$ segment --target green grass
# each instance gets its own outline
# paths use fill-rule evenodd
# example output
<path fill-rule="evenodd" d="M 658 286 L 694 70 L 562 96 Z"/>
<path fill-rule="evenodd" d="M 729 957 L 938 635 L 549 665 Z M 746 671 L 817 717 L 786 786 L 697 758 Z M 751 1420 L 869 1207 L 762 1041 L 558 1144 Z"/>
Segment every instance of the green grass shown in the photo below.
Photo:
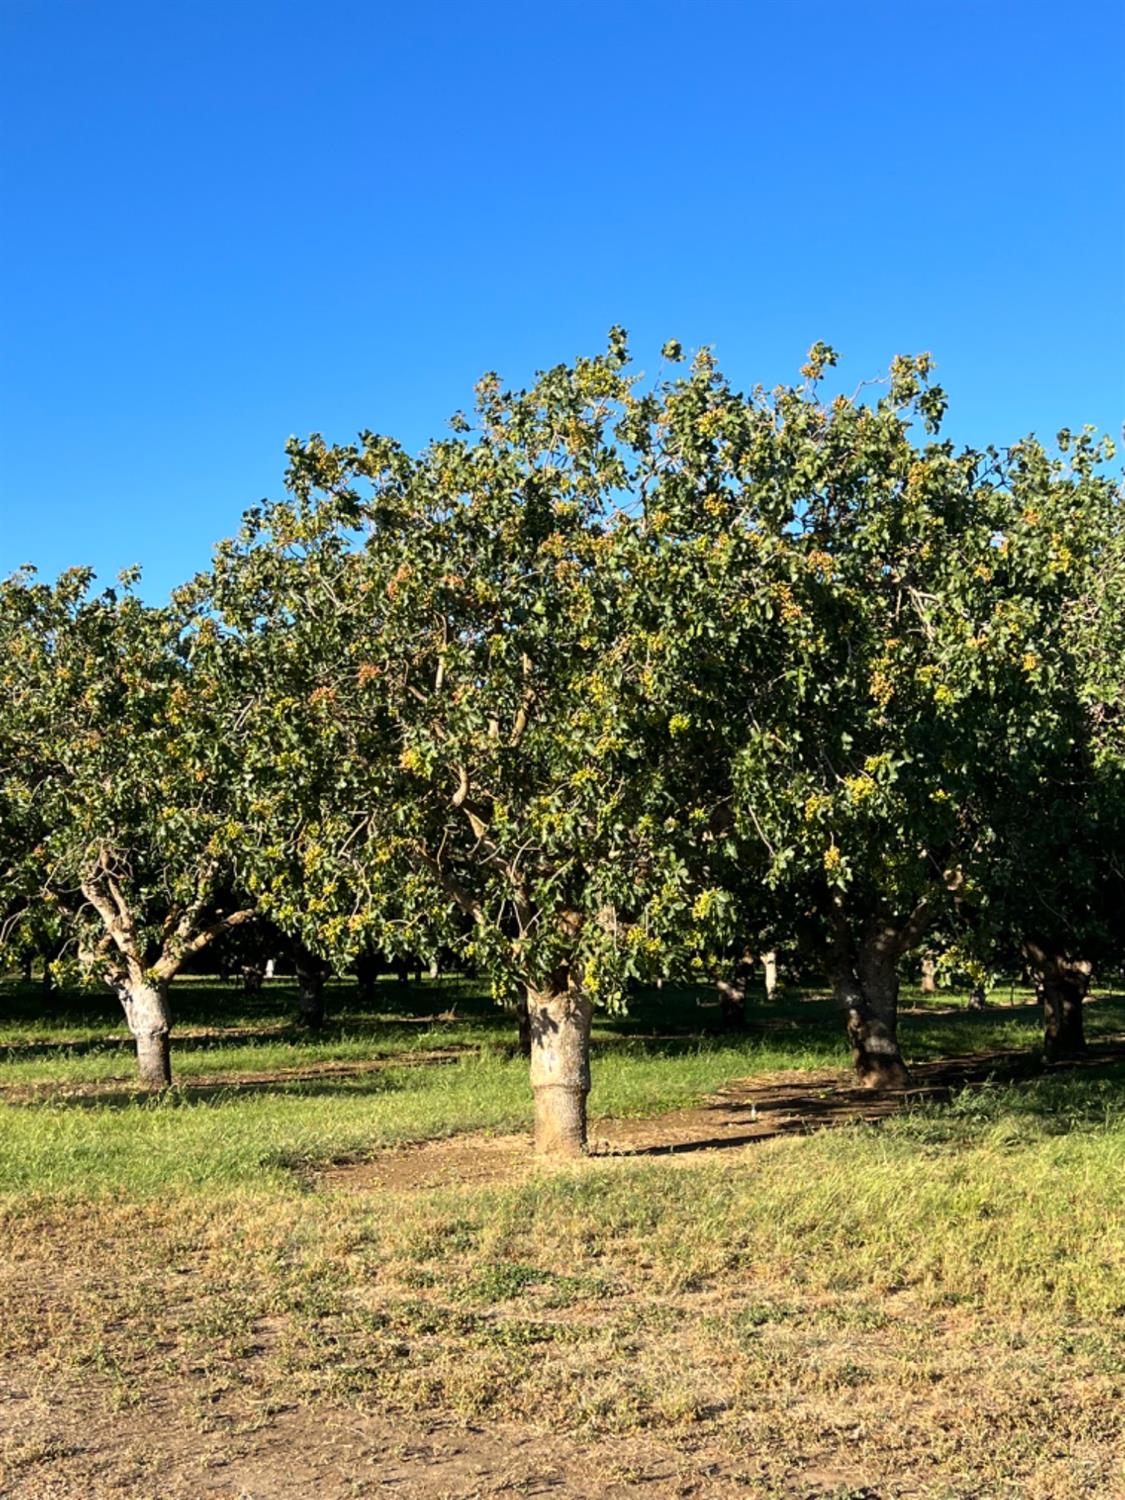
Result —
<path fill-rule="evenodd" d="M 132 1045 L 98 996 L 68 993 L 51 1002 L 53 1014 L 37 1021 L 33 1009 L 43 1001 L 24 987 L 9 987 L 0 1028 L 0 1084 L 58 1084 L 61 1092 L 0 1100 L 0 1191 L 151 1194 L 182 1187 L 283 1189 L 295 1169 L 384 1147 L 472 1130 L 510 1131 L 525 1128 L 530 1113 L 526 1068 L 513 1053 L 512 1022 L 484 999 L 477 985 L 455 980 L 404 987 L 387 983 L 369 1012 L 359 1007 L 354 987 L 337 986 L 329 996 L 333 1018 L 322 1034 L 304 1035 L 289 1020 L 292 992 L 281 984 L 252 999 L 219 984 L 185 985 L 175 998 L 181 1029 L 207 1029 L 207 1038 L 181 1037 L 175 1047 L 176 1091 L 158 1100 L 134 1096 Z M 629 1017 L 598 1019 L 591 1118 L 643 1115 L 696 1101 L 732 1079 L 794 1068 L 843 1067 L 847 1061 L 831 1003 L 799 994 L 752 1012 L 750 1030 L 738 1037 L 694 1034 L 687 1029 L 716 1021 L 701 991 L 676 990 L 643 994 Z M 948 1000 L 927 1014 L 902 1017 L 904 1049 L 915 1059 L 999 1048 L 1031 1048 L 1039 1032 L 1032 1006 L 948 1014 Z M 315 1068 L 319 1063 L 363 1064 L 374 1058 L 389 1059 L 378 1071 L 195 1090 L 192 1080 Z M 1090 1007 L 1090 1033 L 1125 1027 L 1125 999 L 1117 995 Z M 464 1048 L 443 1062 L 407 1066 L 412 1053 Z M 120 1080 L 120 1094 L 66 1093 L 67 1087 Z"/>
<path fill-rule="evenodd" d="M 172 987 L 174 1072 L 179 1082 L 226 1073 L 275 1071 L 329 1062 L 360 1063 L 379 1057 L 443 1047 L 470 1047 L 509 1052 L 514 1040 L 513 1020 L 486 998 L 483 985 L 469 980 L 447 978 L 406 986 L 384 981 L 370 1007 L 362 1004 L 353 983 L 328 985 L 326 1026 L 312 1035 L 295 1023 L 296 997 L 291 984 L 275 980 L 254 998 L 218 981 L 190 980 Z M 593 1039 L 600 1054 L 631 1045 L 645 1052 L 712 1045 L 744 1052 L 753 1069 L 842 1064 L 846 1059 L 835 1005 L 820 992 L 794 990 L 775 1005 L 750 1005 L 746 1035 L 716 1037 L 718 1014 L 709 992 L 703 989 L 674 987 L 637 994 L 626 1016 L 597 1016 Z M 44 1000 L 37 986 L 0 982 L 0 1083 L 132 1082 L 133 1048 L 117 1000 L 102 991 L 67 991 Z M 906 1055 L 922 1061 L 962 1051 L 1033 1047 L 1042 1022 L 1028 992 L 1013 992 L 1016 1006 L 999 1003 L 980 1013 L 967 1010 L 962 995 L 925 996 L 904 986 L 902 1005 L 925 1013 L 903 1015 L 900 1029 Z M 1122 996 L 1089 1009 L 1090 1036 L 1125 1025 Z"/>
<path fill-rule="evenodd" d="M 1125 1494 L 1125 1413 L 1125 1065 L 1118 1063 L 979 1088 L 890 1119 L 703 1157 L 604 1159 L 429 1189 L 355 1184 L 313 1168 L 463 1131 L 525 1130 L 530 1104 L 524 1063 L 512 1055 L 512 1025 L 468 982 L 383 985 L 370 1012 L 347 986 L 333 988 L 326 1032 L 309 1039 L 288 1023 L 292 992 L 279 983 L 252 1001 L 219 984 L 186 984 L 176 994 L 178 1025 L 213 1034 L 176 1043 L 177 1090 L 159 1100 L 81 1090 L 98 1079 L 132 1080 L 132 1057 L 116 1013 L 96 997 L 65 994 L 41 1017 L 39 996 L 19 985 L 0 995 L 0 1083 L 59 1085 L 53 1094 L 11 1094 L 0 1106 L 0 1374 L 49 1395 L 42 1421 L 0 1474 L 14 1494 L 46 1492 L 65 1411 L 82 1413 L 73 1452 L 85 1452 L 88 1412 L 141 1411 L 148 1391 L 206 1426 L 220 1409 L 249 1432 L 287 1404 L 391 1414 L 407 1435 L 429 1415 L 565 1431 L 604 1448 L 604 1484 L 630 1482 L 618 1440 L 709 1446 L 733 1490 L 703 1471 L 696 1492 L 792 1495 L 791 1478 L 811 1468 L 830 1477 L 800 1494 L 863 1493 L 1067 1500 Z M 746 1035 L 705 1034 L 718 1020 L 703 991 L 641 994 L 630 1017 L 598 1020 L 592 1116 L 650 1115 L 752 1074 L 847 1064 L 832 1005 L 808 992 L 753 1009 Z M 1027 1003 L 974 1013 L 942 996 L 902 1021 L 904 1049 L 914 1060 L 1036 1045 L 1039 1018 Z M 200 1089 L 192 1079 L 366 1061 L 378 1055 L 390 1065 L 351 1076 Z M 1111 994 L 1089 1007 L 1090 1036 L 1125 1030 L 1125 996 Z M 97 1454 L 69 1493 L 102 1494 Z M 465 1048 L 448 1062 L 410 1064 L 411 1056 L 432 1048 Z"/>

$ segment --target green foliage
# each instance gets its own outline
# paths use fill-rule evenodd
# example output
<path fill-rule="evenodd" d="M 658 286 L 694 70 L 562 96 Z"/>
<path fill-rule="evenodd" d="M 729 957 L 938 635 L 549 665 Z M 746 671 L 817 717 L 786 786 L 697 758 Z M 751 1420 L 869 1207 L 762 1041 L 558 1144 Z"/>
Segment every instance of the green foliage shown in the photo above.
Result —
<path fill-rule="evenodd" d="M 252 514 L 239 541 L 222 549 L 199 594 L 245 650 L 260 689 L 249 827 L 268 831 L 246 851 L 245 881 L 279 924 L 301 923 L 307 942 L 343 955 L 370 941 L 391 951 L 429 952 L 467 928 L 465 951 L 506 989 L 573 982 L 600 1003 L 619 1004 L 628 978 L 673 971 L 732 926 L 731 896 L 714 879 L 726 786 L 716 766 L 715 702 L 730 685 L 730 625 L 711 616 L 714 575 L 738 578 L 736 677 L 760 676 L 777 640 L 764 580 L 770 556 L 738 521 L 722 488 L 730 474 L 718 427 L 734 409 L 708 355 L 699 355 L 687 375 L 642 393 L 625 370 L 624 338 L 615 331 L 606 355 L 546 372 L 530 392 L 505 393 L 491 375 L 478 385 L 475 425 L 409 459 L 393 442 L 366 433 L 356 447 L 328 448 L 319 437 L 290 447 L 292 500 Z"/>
<path fill-rule="evenodd" d="M 10 952 L 45 922 L 68 941 L 62 969 L 118 983 L 150 974 L 165 979 L 227 919 L 221 913 L 229 884 L 229 849 L 240 831 L 232 821 L 232 787 L 240 769 L 234 732 L 239 700 L 232 680 L 200 648 L 206 633 L 191 635 L 175 610 L 147 607 L 133 592 L 134 577 L 123 575 L 121 588 L 92 593 L 90 572 L 76 568 L 48 586 L 23 573 L 0 588 L 0 640 L 4 694 L 0 717 L 0 796 L 6 815 L 10 918 L 3 936 Z"/>
<path fill-rule="evenodd" d="M 882 932 L 900 953 L 937 921 L 965 959 L 986 966 L 1051 908 L 1071 947 L 1120 953 L 1117 849 L 1122 838 L 1125 572 L 1120 489 L 1107 475 L 1109 445 L 1063 432 L 1058 457 L 1030 438 L 1007 449 L 957 450 L 939 434 L 946 401 L 927 355 L 897 358 L 878 392 L 825 393 L 838 354 L 818 342 L 794 386 L 735 392 L 705 349 L 688 362 L 670 340 L 659 375 L 646 384 L 631 369 L 624 330 L 613 328 L 604 353 L 545 371 L 523 392 L 484 376 L 471 412 L 417 455 L 370 431 L 339 447 L 317 435 L 289 443 L 288 498 L 250 510 L 240 533 L 165 611 L 142 606 L 130 580 L 99 596 L 79 569 L 50 587 L 20 576 L 4 586 L 0 627 L 7 698 L 0 719 L 0 831 L 9 945 L 65 928 L 86 971 L 122 957 L 122 920 L 140 967 L 168 972 L 233 914 L 232 892 L 339 966 L 372 946 L 394 956 L 460 948 L 506 1000 L 522 986 L 572 986 L 612 1009 L 637 978 L 712 973 L 735 938 L 808 939 L 822 956 Z"/>

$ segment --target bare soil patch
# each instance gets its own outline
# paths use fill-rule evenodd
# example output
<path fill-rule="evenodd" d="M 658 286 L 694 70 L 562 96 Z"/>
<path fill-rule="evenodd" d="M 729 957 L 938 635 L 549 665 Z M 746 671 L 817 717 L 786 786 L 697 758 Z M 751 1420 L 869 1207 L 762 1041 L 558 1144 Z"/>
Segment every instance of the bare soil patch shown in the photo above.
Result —
<path fill-rule="evenodd" d="M 688 1437 L 675 1442 L 643 1437 L 587 1440 L 513 1424 L 460 1423 L 435 1415 L 396 1419 L 351 1408 L 322 1405 L 256 1412 L 242 1400 L 222 1399 L 192 1419 L 191 1392 L 172 1385 L 143 1407 L 111 1412 L 94 1383 L 87 1381 L 81 1391 L 8 1389 L 0 1397 L 0 1491 L 7 1500 L 327 1500 L 393 1495 L 412 1500 L 513 1500 L 517 1497 L 549 1496 L 564 1500 L 622 1500 L 626 1496 L 732 1498 L 754 1492 L 751 1474 L 713 1442 Z M 803 1477 L 798 1471 L 782 1493 L 795 1498 L 839 1494 L 846 1470 Z"/>

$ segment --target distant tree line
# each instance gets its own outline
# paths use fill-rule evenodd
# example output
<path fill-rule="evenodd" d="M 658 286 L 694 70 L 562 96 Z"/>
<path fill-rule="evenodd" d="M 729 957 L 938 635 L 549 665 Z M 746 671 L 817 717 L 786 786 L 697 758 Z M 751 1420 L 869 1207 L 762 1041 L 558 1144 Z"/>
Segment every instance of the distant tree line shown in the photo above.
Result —
<path fill-rule="evenodd" d="M 612 330 L 606 352 L 543 372 L 528 391 L 507 391 L 493 374 L 478 383 L 474 413 L 417 455 L 369 431 L 351 445 L 290 441 L 286 498 L 250 509 L 238 534 L 164 607 L 142 603 L 133 573 L 99 593 L 85 568 L 44 584 L 28 569 L 0 585 L 0 942 L 8 962 L 31 950 L 51 955 L 54 974 L 107 983 L 122 999 L 146 1086 L 169 1084 L 170 981 L 209 946 L 268 922 L 314 992 L 326 973 L 376 963 L 466 962 L 524 1019 L 540 1152 L 583 1150 L 592 1011 L 625 1006 L 631 985 L 678 977 L 718 983 L 737 1007 L 750 959 L 783 948 L 824 974 L 839 1003 L 860 1082 L 878 1089 L 908 1080 L 896 1029 L 902 960 L 958 965 L 982 987 L 999 965 L 1021 963 L 1042 991 L 1048 1053 L 1082 1048 L 1082 1002 L 1093 974 L 1122 964 L 1125 942 L 1125 507 L 1111 443 L 1088 430 L 982 450 L 957 449 L 939 433 L 946 402 L 926 356 L 896 358 L 886 379 L 849 395 L 824 393 L 835 352 L 817 344 L 794 386 L 736 393 L 705 350 L 688 364 L 672 342 L 654 379 L 632 372 L 623 331 Z"/>

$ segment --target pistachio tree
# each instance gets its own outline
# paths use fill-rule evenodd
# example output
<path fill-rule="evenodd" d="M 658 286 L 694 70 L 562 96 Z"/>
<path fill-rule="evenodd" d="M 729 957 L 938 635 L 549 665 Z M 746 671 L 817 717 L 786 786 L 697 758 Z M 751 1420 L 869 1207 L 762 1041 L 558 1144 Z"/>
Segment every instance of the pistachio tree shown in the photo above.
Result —
<path fill-rule="evenodd" d="M 804 384 L 772 395 L 756 442 L 745 443 L 743 418 L 730 423 L 743 452 L 731 461 L 739 475 L 742 524 L 771 539 L 787 573 L 774 595 L 787 634 L 772 695 L 751 703 L 734 772 L 739 842 L 770 888 L 779 894 L 824 968 L 841 1005 L 860 1083 L 877 1088 L 908 1080 L 897 1036 L 898 965 L 940 917 L 947 921 L 996 881 L 999 826 L 1016 801 L 1011 777 L 998 788 L 994 770 L 1053 736 L 1070 680 L 1045 643 L 1057 629 L 1065 591 L 1058 580 L 1090 554 L 1090 521 L 1097 497 L 1058 480 L 1033 442 L 1005 450 L 959 450 L 939 436 L 946 395 L 930 382 L 929 357 L 898 358 L 879 389 L 823 398 L 819 386 L 836 355 L 821 345 L 811 355 Z M 1030 873 L 1029 851 L 1012 850 Z"/>
<path fill-rule="evenodd" d="M 1122 716 L 1125 656 L 1125 505 L 1120 485 L 1109 470 L 1114 445 L 1090 431 L 1060 434 L 1056 456 L 1030 441 L 1021 448 L 1012 490 L 1020 525 L 1005 537 L 1006 552 L 1034 578 L 1038 610 L 1025 664 L 1042 700 L 1034 719 L 1036 733 L 989 769 L 997 806 L 992 864 L 1002 877 L 984 881 L 985 921 L 1020 945 L 1044 1002 L 1044 1047 L 1048 1058 L 1085 1049 L 1083 1002 L 1094 972 L 1122 963 L 1125 916 L 1125 787 Z"/>
<path fill-rule="evenodd" d="M 527 1000 L 537 1149 L 554 1154 L 584 1149 L 592 1010 L 623 1005 L 629 979 L 685 971 L 724 936 L 732 908 L 724 880 L 735 854 L 717 704 L 772 675 L 776 648 L 767 556 L 747 528 L 737 528 L 715 438 L 714 405 L 724 386 L 706 354 L 689 369 L 642 385 L 628 369 L 624 335 L 615 330 L 605 354 L 546 371 L 528 391 L 506 392 L 494 375 L 479 383 L 474 418 L 456 417 L 452 434 L 412 456 L 391 440 L 366 432 L 355 445 L 330 446 L 318 437 L 290 444 L 289 498 L 252 511 L 239 538 L 219 549 L 211 575 L 196 582 L 198 605 L 244 653 L 257 692 L 241 876 L 270 917 L 342 965 L 368 946 L 430 958 L 441 945 L 463 952 L 491 980 L 497 1000 Z M 715 578 L 725 578 L 723 616 L 713 614 Z"/>
<path fill-rule="evenodd" d="M 136 1043 L 141 1084 L 161 1089 L 170 1083 L 170 983 L 186 959 L 251 914 L 229 900 L 232 790 L 241 768 L 237 750 L 238 705 L 228 671 L 220 671 L 213 647 L 199 656 L 199 643 L 174 609 L 147 607 L 134 592 L 135 575 L 123 575 L 121 587 L 94 593 L 90 571 L 76 568 L 50 585 L 27 573 L 9 581 L 0 597 L 2 708 L 0 799 L 17 814 L 26 835 L 11 859 L 13 885 L 28 920 L 44 910 L 67 941 L 66 963 L 84 979 L 102 981 L 119 997 Z"/>

